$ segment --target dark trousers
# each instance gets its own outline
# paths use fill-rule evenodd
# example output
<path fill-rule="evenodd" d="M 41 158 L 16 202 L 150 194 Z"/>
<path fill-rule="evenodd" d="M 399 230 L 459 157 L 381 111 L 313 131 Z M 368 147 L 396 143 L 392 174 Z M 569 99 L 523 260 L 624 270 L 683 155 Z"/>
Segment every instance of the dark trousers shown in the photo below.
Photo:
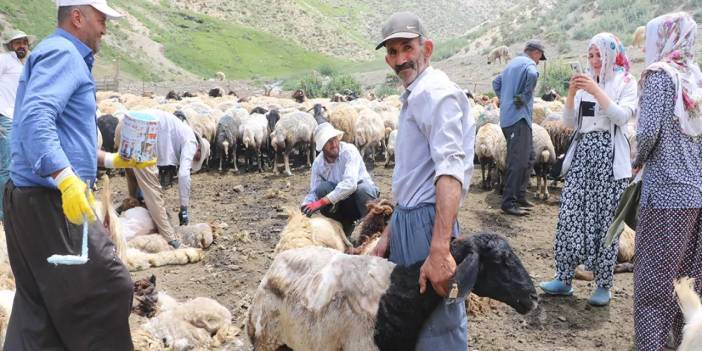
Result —
<path fill-rule="evenodd" d="M 16 292 L 4 347 L 5 351 L 32 350 L 133 350 L 128 320 L 131 310 L 133 284 L 127 269 L 117 256 L 109 235 L 99 222 L 92 223 L 89 228 L 88 251 L 89 261 L 83 265 L 67 266 L 63 265 L 55 266 L 49 264 L 46 259 L 53 254 L 70 255 L 80 255 L 83 227 L 70 224 L 63 214 L 60 191 L 39 187 L 17 188 L 10 180 L 4 190 L 5 230 L 10 263 L 16 282 Z"/>
<path fill-rule="evenodd" d="M 502 129 L 507 142 L 507 151 L 506 170 L 504 180 L 504 189 L 502 199 L 502 209 L 505 209 L 516 206 L 516 202 L 526 200 L 526 192 L 528 183 L 535 160 L 535 155 L 533 149 L 533 141 L 532 130 L 525 119 L 522 119 L 513 125 Z"/>
<path fill-rule="evenodd" d="M 348 238 L 353 231 L 355 222 L 366 215 L 368 211 L 366 205 L 370 201 L 378 198 L 379 194 L 379 190 L 374 186 L 361 182 L 354 193 L 346 199 L 339 202 L 333 206 L 328 206 L 320 211 L 325 216 L 331 218 L 340 222 Z M 321 199 L 330 193 L 335 189 L 337 184 L 325 181 L 323 181 L 315 190 L 317 198 Z"/>

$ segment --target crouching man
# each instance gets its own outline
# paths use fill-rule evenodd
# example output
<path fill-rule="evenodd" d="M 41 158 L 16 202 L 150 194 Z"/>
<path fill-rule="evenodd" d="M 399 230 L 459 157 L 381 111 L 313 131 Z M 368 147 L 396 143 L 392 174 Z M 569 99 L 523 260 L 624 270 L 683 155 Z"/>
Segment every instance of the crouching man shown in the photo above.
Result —
<path fill-rule="evenodd" d="M 339 141 L 344 132 L 335 129 L 330 123 L 322 123 L 315 132 L 316 151 L 322 151 L 316 158 L 312 166 L 310 192 L 306 197 L 301 208 L 304 213 L 309 216 L 320 210 L 323 215 L 336 220 L 342 224 L 345 233 L 349 237 L 353 231 L 355 222 L 367 214 L 366 204 L 371 200 L 378 199 L 379 191 L 366 169 L 359 151 L 354 145 Z"/>

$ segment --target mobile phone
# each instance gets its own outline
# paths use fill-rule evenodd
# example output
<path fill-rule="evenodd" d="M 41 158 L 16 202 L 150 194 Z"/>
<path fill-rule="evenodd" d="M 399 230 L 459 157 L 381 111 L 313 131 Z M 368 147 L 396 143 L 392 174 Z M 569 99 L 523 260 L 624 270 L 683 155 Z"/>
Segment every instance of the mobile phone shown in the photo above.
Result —
<path fill-rule="evenodd" d="M 571 69 L 574 74 L 580 74 L 584 73 L 581 65 L 580 62 L 571 62 L 570 65 Z"/>

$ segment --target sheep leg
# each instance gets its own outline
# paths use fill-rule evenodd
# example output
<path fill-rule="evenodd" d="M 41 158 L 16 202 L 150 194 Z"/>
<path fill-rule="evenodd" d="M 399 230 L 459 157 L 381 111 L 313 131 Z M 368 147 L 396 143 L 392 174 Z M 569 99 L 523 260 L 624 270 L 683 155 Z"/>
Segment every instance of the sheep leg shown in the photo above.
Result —
<path fill-rule="evenodd" d="M 232 149 L 233 165 L 233 171 L 237 173 L 239 172 L 237 164 L 237 146 L 235 141 Z"/>
<path fill-rule="evenodd" d="M 289 155 L 292 150 L 292 147 L 286 147 L 284 154 L 285 174 L 289 176 L 292 176 L 292 173 L 290 169 L 289 159 Z"/>
<path fill-rule="evenodd" d="M 550 196 L 549 191 L 547 183 L 546 173 L 544 171 L 543 178 L 543 186 L 544 190 L 543 195 L 543 199 L 547 201 Z"/>
<path fill-rule="evenodd" d="M 277 151 L 274 152 L 273 163 L 273 171 L 274 175 L 278 175 L 279 174 L 278 163 L 278 155 Z"/>
<path fill-rule="evenodd" d="M 222 168 L 223 160 L 224 156 L 223 153 L 220 152 L 219 159 L 219 167 L 218 171 L 221 172 L 222 172 Z"/>

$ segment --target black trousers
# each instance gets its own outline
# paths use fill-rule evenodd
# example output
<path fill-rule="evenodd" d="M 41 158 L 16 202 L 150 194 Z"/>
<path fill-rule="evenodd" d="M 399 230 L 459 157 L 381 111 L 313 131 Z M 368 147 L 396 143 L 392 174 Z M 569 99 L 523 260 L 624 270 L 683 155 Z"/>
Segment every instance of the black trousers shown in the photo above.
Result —
<path fill-rule="evenodd" d="M 354 193 L 346 199 L 339 202 L 334 206 L 328 206 L 320 211 L 325 216 L 336 220 L 340 222 L 347 237 L 350 236 L 354 229 L 356 220 L 364 217 L 368 211 L 366 204 L 370 201 L 378 198 L 379 192 L 377 188 L 361 181 Z M 330 193 L 336 188 L 336 184 L 331 182 L 323 181 L 315 190 L 317 198 L 320 199 Z"/>
<path fill-rule="evenodd" d="M 5 229 L 10 263 L 16 282 L 16 293 L 7 332 L 4 351 L 33 350 L 73 350 L 77 351 L 108 350 L 133 350 L 128 320 L 131 311 L 133 284 L 127 269 L 117 256 L 109 234 L 98 221 L 89 225 L 88 253 L 89 260 L 85 265 L 65 266 L 52 266 L 46 260 L 52 254 L 71 255 L 80 255 L 82 236 L 82 226 L 73 225 L 64 218 L 60 191 L 40 187 L 16 187 L 10 180 L 4 190 Z"/>
<path fill-rule="evenodd" d="M 506 170 L 504 180 L 504 187 L 502 199 L 502 209 L 506 209 L 515 206 L 517 201 L 521 201 L 526 200 L 526 192 L 532 169 L 535 162 L 535 156 L 533 148 L 533 141 L 532 130 L 524 118 L 513 125 L 502 129 L 507 142 L 507 151 Z"/>

